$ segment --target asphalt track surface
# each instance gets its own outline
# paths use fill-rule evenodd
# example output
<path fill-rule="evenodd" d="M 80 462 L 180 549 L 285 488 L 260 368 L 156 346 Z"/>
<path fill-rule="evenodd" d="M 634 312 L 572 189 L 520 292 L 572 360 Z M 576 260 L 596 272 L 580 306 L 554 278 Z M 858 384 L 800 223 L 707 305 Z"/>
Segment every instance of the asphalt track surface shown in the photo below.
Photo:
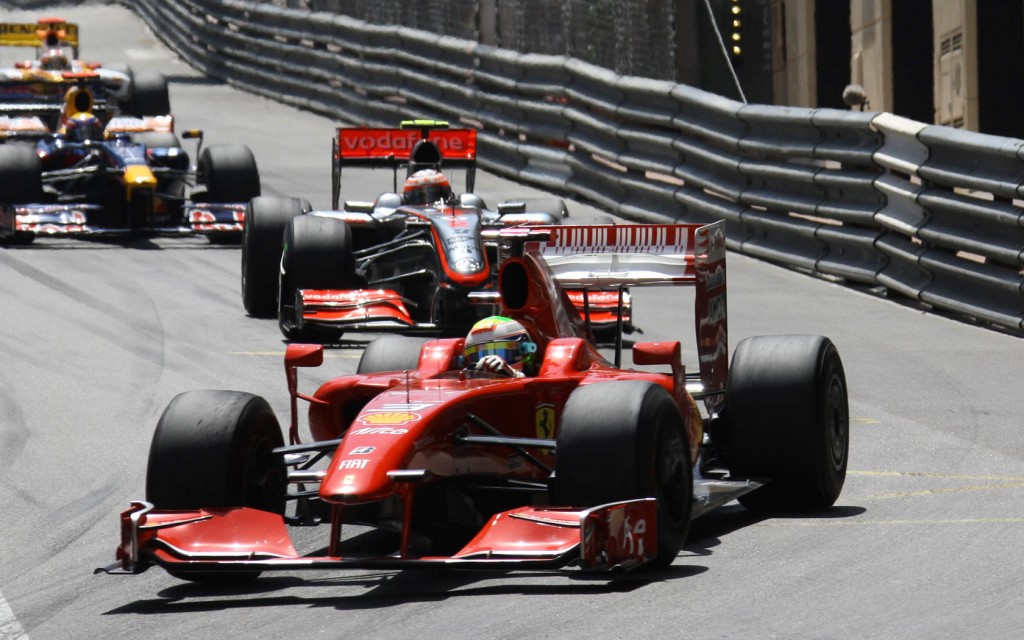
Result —
<path fill-rule="evenodd" d="M 267 575 L 246 588 L 224 591 L 178 581 L 157 568 L 131 578 L 93 575 L 92 569 L 111 562 L 118 539 L 117 513 L 143 494 L 146 457 L 156 420 L 172 396 L 189 389 L 222 388 L 246 390 L 266 397 L 283 420 L 287 410 L 281 339 L 274 322 L 246 317 L 239 301 L 239 249 L 210 245 L 198 238 L 125 243 L 42 240 L 29 247 L 0 249 L 0 620 L 0 639 L 283 637 L 310 638 L 863 638 L 1018 637 L 1024 622 L 1024 451 L 1020 391 L 1022 343 L 1018 338 L 922 311 L 910 305 L 729 254 L 730 344 L 756 334 L 819 333 L 832 337 L 844 359 L 850 392 L 852 462 L 838 506 L 816 517 L 762 517 L 733 504 L 696 522 L 686 549 L 666 572 L 631 574 L 620 580 L 588 579 L 575 572 L 522 574 L 376 571 L 320 572 Z M 336 121 L 292 109 L 203 78 L 160 45 L 133 14 L 115 5 L 55 10 L 82 24 L 82 56 L 162 71 L 169 76 L 178 129 L 203 127 L 208 143 L 240 141 L 254 149 L 266 194 L 303 195 L 322 208 L 329 200 L 328 142 Z M 659 289 L 636 294 L 637 320 L 647 339 L 681 338 L 692 351 L 692 326 Z M 324 367 L 302 374 L 304 389 L 355 368 L 360 345 L 330 351 Z M 492 201 L 523 194 L 523 187 L 483 175 L 476 190 Z M 42 11 L 4 13 L 4 20 L 34 20 Z M 574 215 L 585 217 L 595 210 L 570 202 Z M 0 62 L 11 64 L 11 50 L 2 50 Z"/>

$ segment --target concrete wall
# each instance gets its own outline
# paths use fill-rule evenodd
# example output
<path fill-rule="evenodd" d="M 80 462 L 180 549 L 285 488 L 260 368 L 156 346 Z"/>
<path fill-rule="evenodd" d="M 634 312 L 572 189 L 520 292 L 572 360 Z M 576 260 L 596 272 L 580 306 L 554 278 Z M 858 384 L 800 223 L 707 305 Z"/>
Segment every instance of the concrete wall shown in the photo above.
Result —
<path fill-rule="evenodd" d="M 789 0 L 777 3 L 784 6 L 784 11 L 776 9 L 775 16 L 785 16 L 779 19 L 777 31 L 784 29 L 785 40 L 775 54 L 777 60 L 774 66 L 775 104 L 805 107 L 817 107 L 816 45 L 814 0 Z"/>
<path fill-rule="evenodd" d="M 891 0 L 851 0 L 851 82 L 859 84 L 864 88 L 871 111 L 893 111 L 892 47 L 892 27 Z"/>
<path fill-rule="evenodd" d="M 933 40 L 936 59 L 934 66 L 936 123 L 964 128 L 975 131 L 979 130 L 979 106 L 977 60 L 977 17 L 975 0 L 933 0 Z"/>

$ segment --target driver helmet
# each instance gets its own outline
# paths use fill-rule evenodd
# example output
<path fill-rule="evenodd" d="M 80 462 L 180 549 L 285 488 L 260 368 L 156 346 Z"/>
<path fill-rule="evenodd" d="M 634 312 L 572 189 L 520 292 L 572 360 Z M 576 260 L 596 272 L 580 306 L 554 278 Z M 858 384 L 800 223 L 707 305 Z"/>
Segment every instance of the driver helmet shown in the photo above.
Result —
<path fill-rule="evenodd" d="M 50 49 L 39 57 L 39 65 L 42 70 L 54 70 L 61 71 L 70 70 L 69 60 L 62 50 L 58 49 Z"/>
<path fill-rule="evenodd" d="M 98 141 L 103 139 L 103 126 L 99 119 L 93 114 L 86 112 L 80 112 L 71 116 L 67 121 L 65 125 L 65 136 L 68 141 L 80 143 L 90 141 Z"/>
<path fill-rule="evenodd" d="M 490 355 L 498 355 L 512 368 L 521 371 L 533 364 L 537 346 L 524 326 L 519 322 L 505 316 L 491 316 L 475 322 L 466 339 L 463 354 L 466 368 L 474 368 L 483 357 Z"/>
<path fill-rule="evenodd" d="M 452 188 L 447 178 L 437 170 L 431 169 L 424 169 L 412 173 L 407 179 L 404 186 L 403 199 L 406 204 L 421 205 L 433 203 L 441 200 L 446 201 L 452 196 Z"/>

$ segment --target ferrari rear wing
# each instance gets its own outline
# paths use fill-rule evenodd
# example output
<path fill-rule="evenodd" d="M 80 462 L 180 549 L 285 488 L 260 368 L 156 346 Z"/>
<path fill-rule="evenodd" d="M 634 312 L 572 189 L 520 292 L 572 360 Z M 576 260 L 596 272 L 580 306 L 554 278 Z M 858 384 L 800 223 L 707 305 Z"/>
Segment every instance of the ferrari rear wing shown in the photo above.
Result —
<path fill-rule="evenodd" d="M 724 233 L 719 222 L 708 226 L 659 224 L 571 226 L 547 227 L 551 232 L 549 240 L 538 243 L 538 248 L 555 275 L 563 285 L 577 287 L 599 287 L 677 285 L 696 285 L 700 273 L 709 261 L 724 263 Z M 720 255 L 711 248 L 717 236 L 720 241 Z"/>
<path fill-rule="evenodd" d="M 726 288 L 726 249 L 723 221 L 706 225 L 690 224 L 640 224 L 573 226 L 567 225 L 506 230 L 501 232 L 502 239 L 509 239 L 518 234 L 526 238 L 523 250 L 539 252 L 563 288 L 601 289 L 652 286 L 695 286 L 694 317 L 701 381 L 705 392 L 711 394 L 724 390 L 728 368 Z"/>
<path fill-rule="evenodd" d="M 332 208 L 339 209 L 341 173 L 344 167 L 389 168 L 394 172 L 394 191 L 398 191 L 398 169 L 408 167 L 411 171 L 420 166 L 440 169 L 449 168 L 460 168 L 466 171 L 467 191 L 472 193 L 475 180 L 476 154 L 476 130 L 467 128 L 451 129 L 445 121 L 407 121 L 397 128 L 338 127 L 333 145 Z M 428 145 L 420 145 L 421 141 L 430 141 Z"/>

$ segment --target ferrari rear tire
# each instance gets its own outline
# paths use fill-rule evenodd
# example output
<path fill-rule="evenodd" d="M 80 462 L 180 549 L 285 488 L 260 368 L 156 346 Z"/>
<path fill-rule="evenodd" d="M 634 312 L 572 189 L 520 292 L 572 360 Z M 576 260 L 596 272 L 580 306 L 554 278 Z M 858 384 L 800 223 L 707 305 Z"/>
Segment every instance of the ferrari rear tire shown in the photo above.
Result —
<path fill-rule="evenodd" d="M 296 198 L 261 196 L 251 200 L 248 204 L 242 242 L 241 269 L 241 284 L 243 304 L 249 315 L 259 318 L 276 318 L 280 266 L 285 228 L 292 219 L 309 211 L 309 202 Z"/>
<path fill-rule="evenodd" d="M 754 510 L 805 511 L 828 509 L 839 498 L 845 479 L 848 461 L 849 431 L 848 395 L 844 370 L 838 351 L 828 338 L 814 335 L 755 336 L 739 343 L 733 356 L 728 377 L 725 413 L 726 460 L 731 474 L 738 477 L 763 478 L 769 481 L 765 486 L 740 498 L 741 505 Z"/>
<path fill-rule="evenodd" d="M 653 497 L 658 500 L 657 517 L 658 554 L 650 564 L 653 568 L 664 568 L 673 562 L 684 544 L 690 527 L 693 498 L 693 479 L 692 462 L 682 415 L 673 397 L 660 385 L 644 381 L 614 381 L 581 386 L 572 392 L 565 407 L 557 433 L 557 449 L 553 504 L 577 507 L 591 507 L 612 502 Z"/>
<path fill-rule="evenodd" d="M 366 374 L 382 372 L 416 370 L 418 366 L 422 345 L 431 339 L 405 336 L 386 336 L 374 340 L 364 349 L 357 368 L 357 374 Z"/>
<path fill-rule="evenodd" d="M 198 170 L 207 187 L 207 201 L 217 203 L 246 203 L 261 194 L 260 178 L 255 159 L 250 149 L 243 145 L 214 145 L 204 148 L 199 159 Z"/>
<path fill-rule="evenodd" d="M 327 327 L 313 327 L 301 326 L 296 308 L 296 293 L 302 289 L 325 289 L 348 290 L 361 288 L 361 281 L 356 277 L 351 230 L 346 222 L 322 216 L 302 216 L 291 219 L 284 231 L 284 251 L 281 261 L 281 267 L 278 315 L 280 330 L 290 340 L 300 342 L 335 342 L 341 337 L 343 331 Z"/>
<path fill-rule="evenodd" d="M 160 418 L 150 447 L 146 485 L 146 499 L 158 509 L 188 509 L 230 507 L 249 507 L 283 515 L 287 488 L 287 475 L 283 463 L 278 465 L 272 450 L 283 445 L 282 429 L 268 403 L 261 397 L 237 391 L 192 391 L 180 394 L 173 399 Z M 169 571 L 173 575 L 186 580 L 224 583 L 250 580 L 258 576 L 260 571 L 201 574 Z"/>
<path fill-rule="evenodd" d="M 140 117 L 169 115 L 171 112 L 168 85 L 165 77 L 161 73 L 152 71 L 141 71 L 132 75 L 131 108 L 133 115 Z"/>

